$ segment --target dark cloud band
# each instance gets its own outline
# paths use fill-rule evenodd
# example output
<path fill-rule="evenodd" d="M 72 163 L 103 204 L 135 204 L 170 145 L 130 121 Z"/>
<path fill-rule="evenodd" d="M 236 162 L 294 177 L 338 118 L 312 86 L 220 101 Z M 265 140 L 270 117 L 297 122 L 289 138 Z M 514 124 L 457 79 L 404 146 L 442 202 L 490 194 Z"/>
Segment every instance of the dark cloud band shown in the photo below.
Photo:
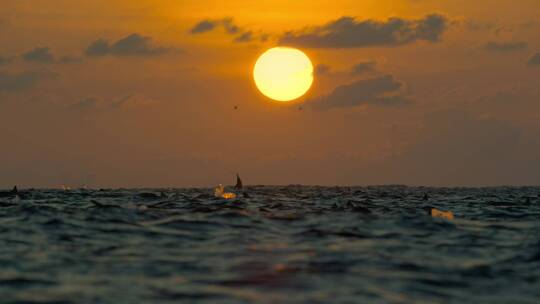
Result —
<path fill-rule="evenodd" d="M 119 40 L 111 44 L 107 39 L 100 39 L 95 41 L 90 45 L 87 48 L 85 52 L 87 56 L 104 56 L 108 55 L 121 56 L 154 56 L 163 54 L 171 50 L 170 48 L 155 46 L 152 43 L 152 38 L 140 35 L 141 34 L 134 33 Z"/>
<path fill-rule="evenodd" d="M 198 34 L 208 32 L 213 30 L 219 24 L 215 21 L 207 20 L 203 20 L 195 25 L 190 31 L 191 34 Z"/>
<path fill-rule="evenodd" d="M 43 80 L 53 78 L 58 75 L 48 70 L 38 70 L 36 71 L 28 71 L 21 73 L 16 74 L 12 74 L 4 73 L 0 72 L 0 92 L 7 92 L 22 91 L 33 87 Z"/>
<path fill-rule="evenodd" d="M 315 67 L 314 72 L 314 74 L 318 76 L 321 76 L 330 74 L 331 70 L 331 68 L 329 65 L 325 64 L 319 64 Z"/>
<path fill-rule="evenodd" d="M 361 21 L 351 17 L 344 17 L 321 26 L 313 27 L 299 31 L 286 33 L 278 40 L 282 44 L 313 48 L 352 48 L 386 46 L 397 46 L 412 43 L 416 41 L 421 40 L 432 42 L 436 42 L 440 40 L 442 35 L 447 29 L 449 25 L 449 21 L 445 16 L 438 14 L 433 14 L 418 20 L 408 20 L 400 18 L 392 18 L 386 21 L 367 20 Z"/>
<path fill-rule="evenodd" d="M 376 65 L 377 63 L 374 61 L 368 61 L 366 62 L 362 62 L 357 64 L 352 67 L 351 72 L 352 75 L 359 75 L 375 71 Z"/>
<path fill-rule="evenodd" d="M 265 41 L 269 38 L 267 34 L 256 34 L 251 30 L 242 28 L 235 23 L 233 18 L 227 17 L 222 19 L 210 20 L 209 19 L 201 21 L 191 28 L 189 32 L 194 35 L 201 34 L 213 31 L 219 27 L 223 28 L 226 34 L 234 36 L 233 42 L 238 43 L 242 43 L 251 42 L 258 38 L 261 41 Z"/>
<path fill-rule="evenodd" d="M 411 102 L 402 92 L 404 85 L 395 79 L 390 75 L 380 77 L 357 81 L 350 84 L 339 86 L 327 95 L 322 96 L 308 101 L 307 104 L 318 109 L 324 109 L 350 107 L 358 106 L 364 104 L 369 104 L 385 106 L 400 106 L 409 104 Z"/>
<path fill-rule="evenodd" d="M 57 59 L 55 55 L 51 51 L 48 47 L 37 47 L 32 50 L 26 53 L 22 54 L 23 60 L 30 63 L 47 64 L 59 63 L 62 64 L 73 64 L 82 62 L 82 58 L 77 56 L 67 55 L 62 56 Z"/>
<path fill-rule="evenodd" d="M 23 59 L 28 62 L 46 63 L 50 63 L 54 62 L 54 57 L 48 47 L 37 47 L 32 50 L 22 55 Z"/>

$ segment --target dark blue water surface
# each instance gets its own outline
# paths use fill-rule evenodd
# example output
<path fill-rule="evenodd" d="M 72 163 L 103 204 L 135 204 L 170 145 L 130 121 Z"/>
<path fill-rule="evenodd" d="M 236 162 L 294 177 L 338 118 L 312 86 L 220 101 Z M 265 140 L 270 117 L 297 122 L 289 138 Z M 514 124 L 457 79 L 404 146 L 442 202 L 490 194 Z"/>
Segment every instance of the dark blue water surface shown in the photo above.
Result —
<path fill-rule="evenodd" d="M 71 191 L 49 190 L 22 191 L 19 198 L 0 197 L 0 303 L 540 303 L 540 188 L 415 188 L 396 186 L 372 187 L 275 187 L 256 186 L 245 189 L 248 196 L 229 201 L 214 198 L 212 189 L 75 190 Z M 453 211 L 457 219 L 451 221 L 430 217 L 423 208 L 428 206 Z"/>

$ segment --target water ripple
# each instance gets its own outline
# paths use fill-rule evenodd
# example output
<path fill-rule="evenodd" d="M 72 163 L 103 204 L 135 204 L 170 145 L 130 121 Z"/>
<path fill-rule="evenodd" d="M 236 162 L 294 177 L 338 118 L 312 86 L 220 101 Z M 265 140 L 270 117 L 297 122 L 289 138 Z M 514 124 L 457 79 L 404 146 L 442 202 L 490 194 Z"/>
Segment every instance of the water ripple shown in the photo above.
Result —
<path fill-rule="evenodd" d="M 415 303 L 419 302 L 516 303 L 537 303 L 540 295 L 540 188 L 531 187 L 469 188 L 437 188 L 393 186 L 369 187 L 315 187 L 293 186 L 276 187 L 252 186 L 232 202 L 214 198 L 212 189 L 174 189 L 30 190 L 21 192 L 20 199 L 0 198 L 0 292 L 3 303 L 166 303 L 180 302 L 199 303 Z M 452 221 L 430 217 L 425 210 L 432 207 L 452 211 L 457 218 Z"/>

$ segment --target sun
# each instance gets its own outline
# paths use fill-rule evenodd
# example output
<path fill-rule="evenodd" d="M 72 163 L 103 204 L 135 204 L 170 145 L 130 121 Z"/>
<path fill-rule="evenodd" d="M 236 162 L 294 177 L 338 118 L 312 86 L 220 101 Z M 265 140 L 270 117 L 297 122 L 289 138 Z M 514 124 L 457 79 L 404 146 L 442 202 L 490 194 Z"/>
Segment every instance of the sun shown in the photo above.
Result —
<path fill-rule="evenodd" d="M 274 100 L 284 102 L 294 100 L 304 95 L 310 88 L 313 82 L 313 66 L 311 61 L 307 55 L 298 49 L 287 47 L 276 47 L 268 50 L 259 57 L 255 65 L 253 73 L 254 78 L 257 88 L 266 96 Z"/>

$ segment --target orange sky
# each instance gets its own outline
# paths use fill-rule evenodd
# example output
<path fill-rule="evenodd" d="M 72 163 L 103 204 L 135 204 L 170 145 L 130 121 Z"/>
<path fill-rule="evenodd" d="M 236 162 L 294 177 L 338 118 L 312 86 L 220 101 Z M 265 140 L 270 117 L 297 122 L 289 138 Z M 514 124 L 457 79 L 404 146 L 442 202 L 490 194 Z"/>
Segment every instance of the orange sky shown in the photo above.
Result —
<path fill-rule="evenodd" d="M 353 185 L 376 184 L 469 185 L 540 184 L 540 56 L 537 64 L 534 56 L 540 52 L 540 3 L 535 0 L 505 1 L 496 0 L 300 1 L 134 1 L 2 0 L 0 15 L 0 131 L 2 137 L 0 186 L 55 187 L 62 185 L 102 187 L 177 186 L 209 186 L 230 181 L 240 171 L 248 184 L 298 184 Z M 286 106 L 270 101 L 257 92 L 250 74 L 256 59 L 264 50 L 284 42 L 288 31 L 293 37 L 286 42 L 295 44 L 309 55 L 316 66 L 326 66 L 326 73 L 316 74 L 313 89 L 296 103 Z M 338 103 L 332 93 L 335 89 L 354 84 L 345 105 Z M 214 25 L 213 29 L 194 34 L 190 32 L 201 20 Z M 101 38 L 108 44 L 105 50 L 92 53 L 90 46 Z M 331 27 L 329 23 L 346 16 L 356 18 L 341 27 Z M 426 17 L 435 14 L 445 21 L 442 27 Z M 393 30 L 392 18 L 400 18 L 399 30 Z M 241 34 L 249 34 L 247 41 L 235 42 Z M 399 90 L 386 88 L 398 84 Z M 227 26 L 236 27 L 229 34 Z"/>

